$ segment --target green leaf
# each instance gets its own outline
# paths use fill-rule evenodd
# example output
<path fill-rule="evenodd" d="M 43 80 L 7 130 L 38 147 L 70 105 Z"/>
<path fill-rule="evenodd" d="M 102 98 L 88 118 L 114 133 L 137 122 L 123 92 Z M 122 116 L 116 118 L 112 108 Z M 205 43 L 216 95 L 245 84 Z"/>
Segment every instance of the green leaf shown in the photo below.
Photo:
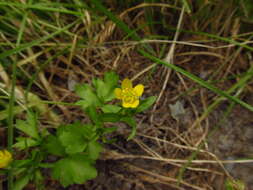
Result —
<path fill-rule="evenodd" d="M 135 136 L 136 132 L 136 127 L 137 125 L 135 120 L 133 119 L 135 118 L 129 117 L 124 117 L 120 119 L 122 120 L 121 121 L 125 122 L 126 123 L 132 127 L 132 130 L 130 134 L 127 139 L 128 140 L 130 140 Z"/>
<path fill-rule="evenodd" d="M 112 72 L 106 72 L 105 75 L 104 80 L 106 84 L 108 87 L 112 87 L 117 86 L 118 80 L 119 79 L 118 75 L 114 72 L 110 71 Z"/>
<path fill-rule="evenodd" d="M 65 147 L 65 149 L 66 153 L 71 154 L 79 153 L 84 151 L 87 145 L 87 143 L 86 141 L 81 134 L 78 134 L 74 132 L 68 131 L 69 132 L 64 132 L 60 137 L 60 139 L 62 143 Z"/>
<path fill-rule="evenodd" d="M 78 96 L 80 96 L 83 100 L 81 103 L 80 100 L 77 104 L 81 105 L 84 109 L 91 105 L 95 106 L 96 107 L 101 105 L 101 103 L 98 98 L 96 94 L 93 91 L 91 87 L 87 84 L 83 84 L 81 85 L 76 85 L 76 87 L 75 92 L 76 92 Z"/>
<path fill-rule="evenodd" d="M 105 105 L 101 108 L 104 113 L 118 113 L 121 109 L 121 107 L 114 105 L 106 104 L 108 105 Z"/>
<path fill-rule="evenodd" d="M 87 146 L 89 141 L 90 141 L 96 134 L 94 130 L 93 132 L 94 126 L 90 125 L 84 125 L 79 122 L 76 122 L 76 123 L 64 126 L 62 126 L 58 133 L 58 137 L 61 143 L 65 148 L 66 153 L 71 154 L 79 153 L 84 151 Z"/>
<path fill-rule="evenodd" d="M 17 139 L 16 137 L 17 143 L 16 142 L 13 146 L 14 148 L 18 148 L 19 150 L 23 150 L 27 148 L 36 146 L 40 144 L 40 142 L 36 140 L 30 138 L 22 137 L 18 137 Z"/>
<path fill-rule="evenodd" d="M 107 102 L 112 100 L 113 98 L 114 100 L 114 90 L 116 87 L 118 82 L 118 78 L 119 78 L 117 74 L 113 72 L 106 72 L 104 77 L 104 81 L 103 81 L 100 79 L 95 79 L 93 80 L 93 84 L 96 89 L 98 97 L 104 102 Z"/>
<path fill-rule="evenodd" d="M 21 190 L 27 185 L 29 181 L 31 176 L 28 174 L 26 175 L 25 175 L 16 180 L 13 187 L 13 190 Z"/>
<path fill-rule="evenodd" d="M 93 125 L 89 124 L 85 124 L 87 125 L 83 125 L 83 132 L 84 130 L 83 134 L 84 138 L 88 139 L 90 141 L 96 138 L 97 134 L 97 127 Z"/>
<path fill-rule="evenodd" d="M 108 92 L 108 89 L 106 89 L 106 85 L 105 85 L 104 81 L 103 81 L 100 79 L 93 79 L 93 84 L 96 89 L 98 97 L 102 100 L 104 101 L 104 99 Z"/>
<path fill-rule="evenodd" d="M 226 190 L 244 190 L 245 188 L 245 184 L 243 182 L 239 180 L 235 180 L 227 179 L 225 182 L 225 184 Z"/>
<path fill-rule="evenodd" d="M 75 105 L 81 106 L 84 110 L 85 109 L 90 105 L 89 102 L 88 102 L 85 100 L 80 100 L 76 102 Z"/>
<path fill-rule="evenodd" d="M 117 127 L 109 127 L 105 128 L 106 127 L 102 128 L 102 134 L 108 134 L 113 132 L 117 130 L 119 128 Z"/>
<path fill-rule="evenodd" d="M 41 163 L 37 166 L 40 168 L 53 168 L 54 167 L 54 163 Z"/>
<path fill-rule="evenodd" d="M 40 169 L 38 169 L 33 173 L 35 173 L 34 177 L 34 181 L 37 188 L 39 190 L 46 189 L 44 187 L 44 183 L 43 182 L 44 178 L 42 174 Z"/>
<path fill-rule="evenodd" d="M 21 120 L 17 120 L 16 128 L 17 128 L 23 132 L 31 137 L 32 137 L 36 139 L 40 139 L 37 126 L 37 118 L 36 114 L 33 113 L 28 111 L 27 114 L 27 120 L 25 121 Z"/>
<path fill-rule="evenodd" d="M 105 80 L 106 87 L 108 90 L 108 92 L 105 98 L 106 103 L 107 101 L 111 101 L 114 97 L 114 90 L 117 86 L 119 78 L 119 77 L 116 73 L 112 72 L 107 72 L 106 74 L 105 72 L 104 82 Z"/>
<path fill-rule="evenodd" d="M 60 160 L 55 163 L 52 173 L 52 177 L 57 180 L 59 180 L 61 184 L 65 187 L 66 187 L 73 184 L 82 184 L 86 182 L 87 180 L 95 178 L 97 176 L 97 172 L 92 163 L 85 155 L 81 154 L 77 154 Z"/>
<path fill-rule="evenodd" d="M 95 124 L 95 125 L 100 126 L 101 122 L 100 123 L 100 119 L 95 107 L 91 105 L 91 106 L 88 107 L 85 112 L 86 112 L 86 113 L 89 117 Z"/>
<path fill-rule="evenodd" d="M 47 137 L 46 137 L 45 141 L 42 146 L 47 152 L 53 155 L 60 156 L 64 156 L 65 154 L 65 150 L 63 146 L 58 138 L 52 135 L 51 135 Z"/>
<path fill-rule="evenodd" d="M 137 107 L 136 112 L 137 113 L 142 112 L 149 108 L 149 107 L 153 105 L 156 100 L 157 97 L 156 96 L 153 96 L 149 97 L 146 99 L 142 101 L 141 102 L 139 106 Z"/>
<path fill-rule="evenodd" d="M 89 143 L 88 146 L 88 154 L 89 158 L 93 160 L 97 160 L 101 151 L 102 151 L 102 147 L 103 149 L 102 145 L 95 141 L 93 141 Z"/>
<path fill-rule="evenodd" d="M 13 160 L 12 164 L 13 168 L 25 168 L 32 163 L 32 160 L 31 159 L 28 159 L 24 160 Z"/>
<path fill-rule="evenodd" d="M 99 115 L 101 121 L 104 122 L 116 122 L 120 121 L 121 117 L 121 115 L 114 113 L 104 113 Z"/>

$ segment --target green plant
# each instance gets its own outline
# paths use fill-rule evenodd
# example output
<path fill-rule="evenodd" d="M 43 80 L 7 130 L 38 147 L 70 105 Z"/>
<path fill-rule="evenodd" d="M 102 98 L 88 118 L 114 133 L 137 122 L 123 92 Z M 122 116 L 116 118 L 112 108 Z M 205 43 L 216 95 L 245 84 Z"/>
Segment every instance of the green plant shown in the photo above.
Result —
<path fill-rule="evenodd" d="M 245 189 L 245 185 L 242 181 L 238 180 L 227 179 L 225 182 L 225 184 L 226 190 L 243 190 Z"/>
<path fill-rule="evenodd" d="M 53 179 L 57 180 L 65 187 L 74 184 L 81 184 L 97 176 L 97 171 L 94 165 L 100 154 L 103 148 L 103 143 L 109 142 L 106 136 L 109 133 L 114 132 L 118 128 L 112 123 L 120 122 L 124 122 L 132 127 L 132 131 L 128 138 L 128 140 L 134 137 L 136 130 L 136 123 L 134 115 L 147 109 L 153 104 L 156 98 L 152 96 L 144 100 L 138 101 L 138 107 L 134 108 L 126 108 L 116 104 L 112 104 L 118 84 L 118 76 L 113 72 L 107 72 L 104 77 L 104 80 L 98 79 L 93 79 L 92 85 L 86 84 L 80 84 L 76 86 L 76 93 L 80 96 L 81 100 L 77 101 L 75 105 L 80 106 L 90 119 L 91 123 L 81 123 L 79 120 L 71 124 L 63 124 L 56 128 L 54 133 L 50 132 L 38 123 L 38 114 L 31 111 L 27 111 L 27 116 L 26 120 L 16 120 L 16 128 L 26 136 L 17 136 L 14 148 L 25 153 L 24 159 L 20 160 L 14 160 L 9 168 L 16 178 L 14 185 L 13 190 L 22 190 L 30 180 L 36 183 L 37 189 L 43 189 L 43 180 L 42 169 L 49 169 Z M 138 86 L 144 88 L 143 84 Z M 124 79 L 126 80 L 131 83 L 129 79 Z"/>

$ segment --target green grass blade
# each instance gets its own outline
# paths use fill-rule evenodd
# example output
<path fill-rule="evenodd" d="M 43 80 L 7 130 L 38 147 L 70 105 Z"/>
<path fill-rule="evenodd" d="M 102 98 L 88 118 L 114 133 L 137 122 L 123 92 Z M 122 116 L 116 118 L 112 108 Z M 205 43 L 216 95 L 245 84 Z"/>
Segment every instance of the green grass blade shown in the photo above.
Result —
<path fill-rule="evenodd" d="M 189 4 L 187 0 L 182 0 L 182 2 L 186 10 L 186 11 L 188 14 L 191 13 L 191 9 Z"/>
<path fill-rule="evenodd" d="M 225 37 L 222 37 L 217 35 L 204 32 L 197 32 L 189 30 L 186 30 L 180 29 L 180 32 L 188 33 L 198 35 L 209 37 L 209 38 L 218 40 L 226 42 L 230 44 L 234 44 L 234 45 L 242 47 L 251 51 L 253 51 L 253 47 L 252 47 L 248 45 L 243 42 L 239 42 L 233 39 Z M 168 29 L 168 30 L 175 31 L 176 31 L 176 28 L 171 28 L 173 27 L 169 28 Z"/>
<path fill-rule="evenodd" d="M 15 56 L 14 62 L 12 66 L 12 83 L 10 96 L 8 112 L 8 149 L 12 152 L 13 141 L 14 135 L 14 112 L 15 94 L 16 79 L 17 71 L 17 60 Z M 16 46 L 20 46 L 19 45 L 21 41 L 26 23 L 27 15 L 28 13 L 26 12 L 23 17 L 20 29 L 18 33 L 17 41 L 16 42 Z M 11 169 L 8 173 L 8 189 L 12 189 L 13 187 L 13 172 Z M 30 0 L 28 3 L 32 2 L 32 0 Z"/>
<path fill-rule="evenodd" d="M 207 141 L 204 141 L 197 146 L 197 150 L 196 150 L 189 156 L 188 161 L 189 162 L 187 162 L 180 168 L 179 173 L 177 177 L 177 178 L 178 184 L 177 182 L 178 186 L 183 179 L 183 175 L 186 169 L 190 166 L 192 161 L 196 158 L 200 150 L 205 144 L 206 143 L 203 143 Z M 224 113 L 222 118 L 219 122 L 214 128 L 208 135 L 209 137 L 214 134 L 214 133 L 219 127 L 220 126 L 224 123 L 225 119 L 228 117 L 232 110 L 235 105 L 234 101 L 233 103 L 232 101 Z M 210 110 L 210 105 L 209 108 Z"/>
<path fill-rule="evenodd" d="M 23 50 L 37 45 L 57 35 L 68 29 L 74 25 L 78 22 L 79 22 L 79 18 L 78 20 L 57 31 L 42 38 L 19 46 L 15 48 L 4 52 L 0 54 L 0 59 L 2 59 L 6 57 L 19 52 Z"/>
<path fill-rule="evenodd" d="M 200 85 L 214 92 L 215 93 L 232 101 L 239 104 L 247 109 L 251 111 L 253 111 L 253 106 L 252 106 L 237 98 L 228 94 L 227 92 L 223 91 L 212 85 L 200 78 L 175 65 L 166 62 L 148 53 L 145 50 L 141 49 L 139 51 L 142 55 L 159 64 L 165 65 L 165 66 L 170 68 L 180 73 L 194 81 Z M 91 0 L 91 2 L 95 5 L 98 10 L 102 12 L 107 16 L 120 28 L 125 32 L 129 34 L 130 33 L 131 33 L 134 40 L 140 40 L 140 38 L 136 32 L 131 30 L 125 23 L 117 18 L 113 13 L 108 10 L 102 5 L 100 1 L 96 0 Z M 244 44 L 242 44 L 231 39 L 229 39 L 210 34 L 209 37 L 214 37 L 218 39 L 233 43 L 233 44 L 242 46 L 253 51 L 253 48 L 250 47 Z M 179 31 L 183 31 L 185 30 L 181 30 Z M 204 33 L 207 35 L 209 34 Z"/>
<path fill-rule="evenodd" d="M 170 68 L 180 73 L 194 81 L 200 85 L 210 90 L 215 93 L 228 99 L 234 102 L 239 104 L 247 109 L 251 111 L 253 111 L 253 106 L 250 105 L 233 96 L 229 95 L 230 94 L 226 92 L 221 90 L 205 81 L 202 79 L 175 65 L 165 62 L 154 56 L 153 56 L 146 52 L 142 50 L 140 50 L 140 53 L 144 56 L 155 62 L 159 64 L 165 65 L 165 66 Z"/>
<path fill-rule="evenodd" d="M 131 30 L 126 24 L 111 12 L 105 7 L 102 4 L 100 0 L 91 0 L 91 2 L 95 5 L 97 10 L 101 11 L 103 13 L 110 19 L 121 29 L 126 33 L 127 33 L 128 37 L 132 38 L 132 39 L 137 41 L 141 41 L 142 39 L 136 32 L 135 30 Z M 154 53 L 154 51 L 151 46 L 150 46 L 146 44 L 142 44 L 145 49 L 149 52 Z"/>
<path fill-rule="evenodd" d="M 62 50 L 58 52 L 43 63 L 36 71 L 32 76 L 30 79 L 25 92 L 25 98 L 27 102 L 28 98 L 28 94 L 30 91 L 33 83 L 40 72 L 43 71 L 44 68 L 51 62 L 56 58 L 61 55 L 67 52 L 67 50 L 71 47 L 69 46 L 67 47 Z"/>
<path fill-rule="evenodd" d="M 253 65 L 252 65 L 241 79 L 227 91 L 227 93 L 231 93 L 235 91 L 235 90 L 239 88 L 240 89 L 244 88 L 248 81 L 248 80 L 252 79 L 253 75 Z M 186 169 L 191 163 L 191 161 L 195 159 L 200 149 L 204 144 L 205 143 L 201 143 L 198 147 L 196 151 L 193 152 L 189 158 L 187 163 L 180 169 L 178 177 L 178 182 L 182 181 L 183 175 Z M 208 136 L 211 136 L 218 128 L 218 127 L 222 125 L 226 117 L 228 117 L 229 114 L 232 110 L 235 104 L 234 102 L 231 102 L 227 109 L 227 110 L 224 115 L 222 120 L 218 123 L 216 127 L 213 128 L 215 129 L 211 131 Z M 223 100 L 221 99 L 223 98 L 219 97 L 210 105 L 209 105 L 207 109 L 202 115 L 200 118 L 202 118 L 206 117 L 209 113 L 213 111 L 218 104 Z"/>
<path fill-rule="evenodd" d="M 16 46 L 19 46 L 23 35 L 26 23 L 26 19 L 27 19 L 28 12 L 26 11 L 24 15 L 22 20 L 20 29 L 18 34 L 17 43 L 16 41 Z"/>
<path fill-rule="evenodd" d="M 11 6 L 23 9 L 31 9 L 44 11 L 49 12 L 53 12 L 69 14 L 79 16 L 83 16 L 83 14 L 79 12 L 75 11 L 71 11 L 66 9 L 50 7 L 46 6 L 43 4 L 34 4 L 32 5 L 20 3 L 1 2 L 0 1 L 0 6 Z M 61 5 L 60 3 L 59 5 Z"/>
<path fill-rule="evenodd" d="M 121 29 L 128 34 L 130 34 L 130 37 L 135 40 L 138 41 L 142 40 L 141 39 L 137 34 L 136 32 L 132 30 L 122 21 L 118 18 L 111 12 L 108 10 L 107 9 L 107 8 L 103 6 L 100 0 L 91 0 L 91 2 L 95 5 L 98 10 L 102 12 L 110 19 Z"/>

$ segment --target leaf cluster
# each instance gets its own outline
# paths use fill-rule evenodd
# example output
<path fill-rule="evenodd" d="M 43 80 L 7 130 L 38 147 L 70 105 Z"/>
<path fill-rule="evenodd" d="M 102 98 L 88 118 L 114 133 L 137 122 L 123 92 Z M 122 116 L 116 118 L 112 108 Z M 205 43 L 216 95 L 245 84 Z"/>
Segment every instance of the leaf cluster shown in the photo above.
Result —
<path fill-rule="evenodd" d="M 93 79 L 91 85 L 87 84 L 81 84 L 76 86 L 76 93 L 82 98 L 74 104 L 83 108 L 85 114 L 90 118 L 91 123 L 84 124 L 79 121 L 69 124 L 62 124 L 56 128 L 53 132 L 39 126 L 38 115 L 28 110 L 26 120 L 16 120 L 16 128 L 25 135 L 23 135 L 16 138 L 16 143 L 12 146 L 21 151 L 26 151 L 26 159 L 21 160 L 17 160 L 12 164 L 12 168 L 15 172 L 16 179 L 14 187 L 14 190 L 20 190 L 24 188 L 29 181 L 35 181 L 39 189 L 43 189 L 43 177 L 40 169 L 46 168 L 50 169 L 52 178 L 59 181 L 65 187 L 74 184 L 82 184 L 91 179 L 95 178 L 97 175 L 95 164 L 102 150 L 102 144 L 112 141 L 107 138 L 107 134 L 118 130 L 114 123 L 122 122 L 132 127 L 132 131 L 129 136 L 128 140 L 134 137 L 136 132 L 136 122 L 134 115 L 144 111 L 150 107 L 154 102 L 156 97 L 152 96 L 141 101 L 139 106 L 134 109 L 126 109 L 114 103 L 114 90 L 118 85 L 118 81 L 119 77 L 113 72 L 109 72 L 105 74 L 104 79 Z"/>

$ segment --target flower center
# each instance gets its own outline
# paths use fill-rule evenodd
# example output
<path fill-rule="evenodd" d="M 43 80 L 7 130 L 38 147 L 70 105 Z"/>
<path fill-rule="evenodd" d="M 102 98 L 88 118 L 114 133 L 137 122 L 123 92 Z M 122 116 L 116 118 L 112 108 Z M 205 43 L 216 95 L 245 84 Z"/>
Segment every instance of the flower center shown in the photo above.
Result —
<path fill-rule="evenodd" d="M 136 93 L 133 89 L 129 88 L 126 88 L 122 90 L 122 99 L 124 102 L 132 104 L 133 103 L 138 99 L 138 97 Z"/>

